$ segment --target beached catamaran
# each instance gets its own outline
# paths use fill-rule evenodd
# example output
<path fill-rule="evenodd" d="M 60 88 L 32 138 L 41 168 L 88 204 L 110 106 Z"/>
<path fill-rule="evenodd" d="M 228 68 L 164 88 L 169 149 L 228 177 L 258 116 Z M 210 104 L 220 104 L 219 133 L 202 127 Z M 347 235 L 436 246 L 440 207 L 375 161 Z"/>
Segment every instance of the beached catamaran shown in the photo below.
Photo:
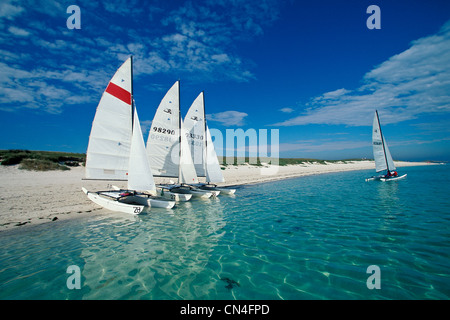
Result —
<path fill-rule="evenodd" d="M 218 187 L 216 183 L 225 182 L 218 160 L 206 120 L 204 92 L 201 92 L 191 105 L 184 119 L 184 127 L 186 131 L 186 135 L 197 176 L 200 177 L 205 177 L 206 183 L 198 183 L 192 185 L 203 190 L 212 191 L 218 191 L 222 194 L 234 194 L 237 189 L 222 187 Z"/>
<path fill-rule="evenodd" d="M 115 186 L 111 186 L 115 191 L 119 191 L 123 193 L 133 193 L 139 196 L 138 200 L 142 203 L 154 207 L 170 209 L 174 207 L 175 201 L 170 200 L 157 196 L 156 187 L 146 153 L 145 144 L 143 139 L 142 132 L 136 109 L 134 106 L 134 114 L 132 140 L 130 153 L 128 177 L 128 189 L 121 189 Z"/>
<path fill-rule="evenodd" d="M 373 151 L 376 170 L 378 172 L 386 171 L 386 174 L 376 176 L 366 179 L 366 181 L 376 180 L 385 181 L 392 181 L 401 179 L 405 178 L 407 174 L 401 175 L 403 176 L 398 176 L 393 160 L 383 135 L 381 129 L 378 113 L 376 110 L 375 113 L 373 122 L 372 137 Z"/>
<path fill-rule="evenodd" d="M 147 154 L 152 171 L 155 177 L 177 178 L 179 183 L 162 184 L 158 185 L 163 195 L 165 196 L 169 195 L 176 200 L 183 201 L 189 200 L 191 196 L 206 198 L 212 197 L 213 193 L 188 185 L 198 183 L 198 178 L 195 171 L 180 114 L 180 105 L 179 80 L 169 89 L 158 107 L 153 119 L 147 142 Z"/>
<path fill-rule="evenodd" d="M 156 194 L 156 188 L 146 154 L 146 150 L 138 117 L 133 97 L 132 56 L 125 61 L 112 78 L 103 94 L 96 111 L 92 127 L 87 151 L 85 173 L 85 180 L 128 181 L 128 190 L 122 190 L 115 188 L 105 191 L 89 191 L 85 188 L 81 188 L 92 201 L 110 210 L 138 214 L 144 211 L 148 211 L 151 206 L 158 207 L 172 208 L 176 202 L 156 198 L 151 194 Z"/>

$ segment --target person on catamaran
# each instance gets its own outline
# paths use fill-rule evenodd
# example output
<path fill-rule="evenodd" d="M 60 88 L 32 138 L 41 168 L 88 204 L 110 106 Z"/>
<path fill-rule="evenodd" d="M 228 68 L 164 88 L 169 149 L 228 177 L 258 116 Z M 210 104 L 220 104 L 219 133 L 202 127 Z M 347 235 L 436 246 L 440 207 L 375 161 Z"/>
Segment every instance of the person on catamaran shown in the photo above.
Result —
<path fill-rule="evenodd" d="M 392 171 L 392 172 L 389 170 L 388 169 L 386 176 L 387 178 L 396 177 L 398 176 L 398 173 L 396 171 Z"/>

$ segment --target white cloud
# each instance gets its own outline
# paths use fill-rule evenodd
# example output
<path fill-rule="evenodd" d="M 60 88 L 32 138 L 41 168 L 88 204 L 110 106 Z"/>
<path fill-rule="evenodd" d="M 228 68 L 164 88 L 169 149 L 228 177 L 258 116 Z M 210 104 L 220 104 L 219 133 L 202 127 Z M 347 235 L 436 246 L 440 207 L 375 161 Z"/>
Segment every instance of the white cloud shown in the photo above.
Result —
<path fill-rule="evenodd" d="M 21 36 L 25 37 L 29 35 L 31 33 L 27 31 L 20 28 L 14 27 L 15 26 L 10 26 L 8 29 L 9 32 L 17 36 Z"/>
<path fill-rule="evenodd" d="M 222 112 L 213 114 L 209 114 L 206 116 L 208 121 L 213 121 L 218 122 L 225 126 L 240 126 L 244 125 L 244 118 L 249 115 L 248 114 L 243 112 L 233 111 L 224 111 L 226 112 Z"/>
<path fill-rule="evenodd" d="M 342 96 L 351 92 L 351 91 L 342 88 L 337 90 L 329 92 L 326 93 L 321 96 L 314 98 L 313 102 L 327 102 L 339 100 Z"/>
<path fill-rule="evenodd" d="M 291 113 L 295 111 L 294 109 L 289 107 L 287 107 L 279 109 L 281 112 L 286 113 Z"/>
<path fill-rule="evenodd" d="M 330 139 L 324 140 L 316 139 L 314 140 L 307 140 L 289 143 L 280 143 L 279 150 L 281 152 L 297 151 L 306 153 L 313 152 L 324 152 L 355 149 L 370 147 L 372 142 L 368 141 L 339 141 Z"/>
<path fill-rule="evenodd" d="M 371 125 L 373 110 L 378 109 L 384 124 L 395 123 L 416 118 L 421 114 L 450 112 L 450 22 L 447 22 L 437 34 L 422 38 L 412 42 L 411 47 L 403 52 L 392 57 L 369 72 L 364 77 L 364 85 L 355 90 L 339 89 L 314 98 L 306 105 L 307 109 L 303 115 L 275 124 L 277 126 L 289 126 L 313 124 L 341 124 L 353 126 L 362 126 Z"/>
<path fill-rule="evenodd" d="M 0 64 L 0 98 L 3 110 L 16 110 L 22 108 L 36 108 L 53 113 L 63 111 L 64 105 L 97 101 L 108 80 L 120 64 L 131 54 L 135 57 L 134 76 L 141 78 L 149 75 L 166 74 L 179 77 L 189 77 L 191 82 L 220 81 L 246 82 L 255 78 L 251 69 L 253 65 L 238 55 L 234 49 L 238 41 L 244 41 L 262 33 L 264 27 L 276 20 L 279 4 L 270 0 L 230 1 L 206 1 L 200 2 L 186 1 L 176 4 L 161 2 L 147 6 L 140 5 L 135 1 L 93 1 L 80 3 L 82 19 L 82 30 L 68 30 L 65 24 L 67 4 L 56 0 L 3 0 L 0 4 L 0 41 L 3 60 Z"/>
<path fill-rule="evenodd" d="M 145 121 L 140 121 L 141 128 L 144 138 L 147 135 L 150 130 L 152 122 L 152 120 L 143 120 Z"/>
<path fill-rule="evenodd" d="M 256 77 L 249 69 L 249 62 L 243 62 L 241 58 L 230 52 L 239 41 L 245 41 L 262 34 L 265 26 L 269 25 L 278 18 L 280 4 L 276 1 L 269 0 L 237 1 L 223 1 L 187 2 L 172 12 L 163 19 L 163 25 L 167 27 L 174 26 L 178 33 L 161 38 L 163 42 L 171 46 L 167 53 L 162 55 L 175 68 L 184 70 L 194 75 L 199 75 L 209 80 L 216 80 L 229 79 L 241 82 L 246 82 Z"/>
<path fill-rule="evenodd" d="M 89 89 L 97 91 L 103 89 L 106 83 L 100 79 L 106 78 L 111 75 L 106 75 L 104 71 L 84 72 L 73 71 L 69 69 L 54 71 L 41 68 L 29 71 L 15 69 L 8 65 L 0 62 L 0 85 L 0 103 L 3 105 L 2 110 L 12 111 L 22 107 L 25 108 L 40 109 L 52 113 L 58 113 L 62 111 L 62 106 L 68 104 L 77 104 L 91 102 L 100 97 L 98 95 L 86 94 Z M 73 92 L 79 92 L 75 95 Z"/>
<path fill-rule="evenodd" d="M 211 58 L 212 59 L 216 61 L 216 62 L 220 64 L 230 62 L 231 59 L 229 57 L 226 53 L 223 53 L 221 54 L 212 55 Z"/>
<path fill-rule="evenodd" d="M 119 14 L 124 16 L 137 15 L 143 13 L 144 11 L 143 5 L 137 0 L 115 0 L 113 1 L 104 1 L 103 3 L 103 7 L 108 11 L 112 13 Z"/>
<path fill-rule="evenodd" d="M 12 3 L 14 2 L 12 1 L 5 1 L 3 0 L 0 4 L 0 18 L 5 18 L 9 20 L 11 20 L 15 17 L 19 15 L 21 15 L 19 14 L 25 10 L 20 6 Z"/>

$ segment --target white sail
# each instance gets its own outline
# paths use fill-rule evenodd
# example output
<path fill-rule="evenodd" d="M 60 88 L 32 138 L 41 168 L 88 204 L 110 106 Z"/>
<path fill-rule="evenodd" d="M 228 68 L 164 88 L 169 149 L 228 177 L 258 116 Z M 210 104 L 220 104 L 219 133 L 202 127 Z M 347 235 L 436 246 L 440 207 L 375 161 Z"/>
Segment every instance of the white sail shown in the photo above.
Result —
<path fill-rule="evenodd" d="M 132 137 L 129 163 L 128 182 L 128 189 L 143 191 L 155 191 L 156 188 L 150 167 L 147 156 L 141 128 L 137 112 L 135 107 L 134 111 L 133 132 Z"/>
<path fill-rule="evenodd" d="M 206 182 L 216 183 L 225 181 L 223 177 L 209 129 L 206 123 L 205 110 L 204 95 L 202 91 L 195 100 L 188 111 L 185 118 L 185 126 L 188 133 L 187 137 L 191 148 L 190 149 L 196 172 L 198 177 L 206 177 Z"/>
<path fill-rule="evenodd" d="M 179 97 L 179 81 L 177 81 L 166 94 L 162 100 L 157 110 L 153 119 L 147 142 L 147 154 L 152 171 L 155 176 L 178 177 L 179 173 L 179 167 L 178 163 L 179 159 L 180 123 L 180 117 L 179 113 L 180 108 Z"/>
<path fill-rule="evenodd" d="M 178 80 L 167 93 L 162 100 L 155 114 L 149 134 L 147 142 L 147 154 L 152 171 L 155 176 L 172 177 L 177 177 L 180 183 L 197 183 L 198 179 L 196 175 L 189 148 L 186 138 L 186 133 L 182 127 L 182 122 L 180 115 L 179 82 Z"/>
<path fill-rule="evenodd" d="M 205 145 L 206 138 L 205 131 L 205 121 L 204 104 L 203 91 L 194 101 L 188 111 L 184 119 L 184 127 L 188 133 L 186 135 L 188 144 L 190 147 L 191 156 L 195 167 L 196 173 L 198 177 L 206 177 L 206 165 L 204 160 L 206 157 L 205 150 L 206 152 Z"/>
<path fill-rule="evenodd" d="M 181 122 L 181 134 L 180 138 L 181 144 L 181 156 L 179 172 L 179 183 L 191 184 L 195 184 L 199 182 L 191 155 L 190 149 L 188 143 L 186 136 L 187 132 L 182 121 Z"/>
<path fill-rule="evenodd" d="M 127 175 L 132 131 L 131 120 L 131 114 L 132 110 L 131 103 L 132 82 L 131 69 L 131 57 L 125 61 L 112 78 L 104 92 L 97 108 L 90 135 L 87 152 L 85 176 L 86 179 L 127 180 Z"/>
<path fill-rule="evenodd" d="M 215 151 L 210 132 L 208 127 L 206 125 L 206 134 L 207 140 L 206 147 L 207 145 L 206 152 L 206 181 L 209 182 L 216 183 L 225 182 L 220 166 L 217 155 Z"/>
<path fill-rule="evenodd" d="M 377 112 L 375 112 L 373 123 L 373 128 L 372 139 L 374 159 L 375 161 L 376 173 L 385 170 L 389 170 L 391 171 L 396 169 L 392 157 L 390 153 L 385 139 L 381 132 L 381 129 Z"/>

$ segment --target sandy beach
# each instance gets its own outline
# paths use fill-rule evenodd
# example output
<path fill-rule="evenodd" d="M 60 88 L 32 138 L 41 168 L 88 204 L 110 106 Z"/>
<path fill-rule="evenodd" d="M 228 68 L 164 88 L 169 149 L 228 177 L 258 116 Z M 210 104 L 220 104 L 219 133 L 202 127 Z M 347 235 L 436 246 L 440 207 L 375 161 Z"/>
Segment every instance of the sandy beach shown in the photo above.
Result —
<path fill-rule="evenodd" d="M 95 215 L 106 215 L 110 212 L 91 202 L 81 190 L 82 186 L 91 190 L 107 190 L 108 181 L 95 181 L 81 180 L 84 176 L 84 167 L 76 167 L 68 171 L 50 171 L 42 172 L 21 170 L 16 166 L 0 166 L 0 231 L 21 228 L 42 223 L 56 223 L 63 220 Z M 329 163 L 325 164 L 313 163 L 299 165 L 277 166 L 253 166 L 249 165 L 229 166 L 223 171 L 226 182 L 221 185 L 237 185 L 258 183 L 302 176 L 344 171 L 374 169 L 374 161 L 350 161 L 339 163 Z M 395 162 L 397 167 L 426 165 L 430 163 L 418 162 Z M 126 182 L 114 183 L 120 187 L 126 188 Z M 168 181 L 155 178 L 156 183 Z"/>

